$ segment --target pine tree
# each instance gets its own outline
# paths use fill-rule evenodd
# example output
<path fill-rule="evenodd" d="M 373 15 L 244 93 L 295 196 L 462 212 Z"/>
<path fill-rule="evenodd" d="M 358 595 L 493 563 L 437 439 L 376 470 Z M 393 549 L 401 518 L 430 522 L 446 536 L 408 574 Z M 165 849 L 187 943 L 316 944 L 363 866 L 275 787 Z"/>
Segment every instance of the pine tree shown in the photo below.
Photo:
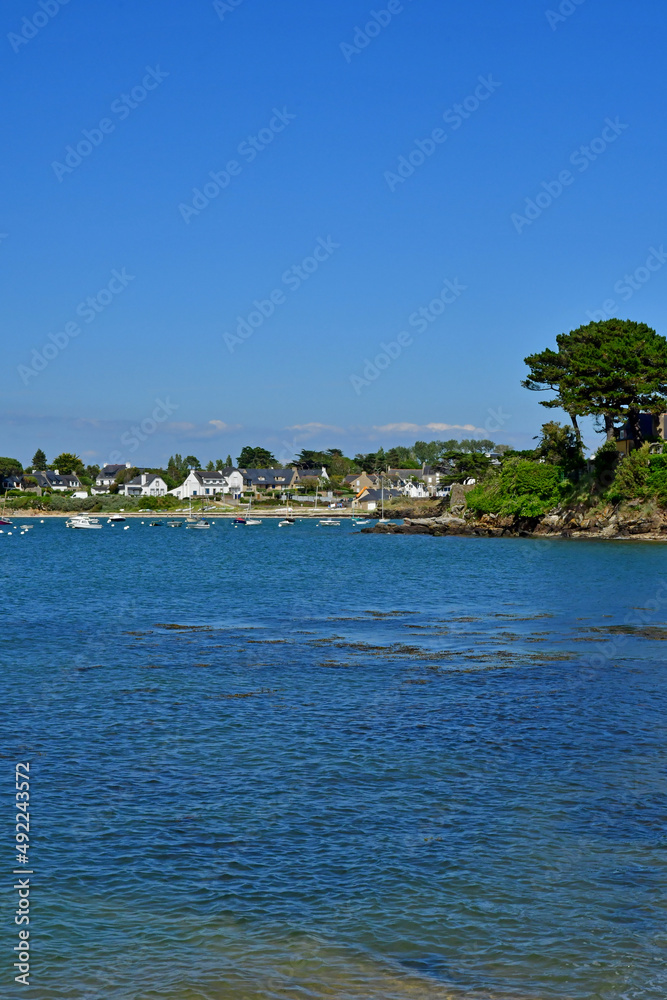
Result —
<path fill-rule="evenodd" d="M 590 415 L 603 417 L 608 437 L 612 437 L 617 421 L 629 420 L 637 448 L 642 444 L 640 412 L 661 413 L 667 408 L 667 340 L 645 324 L 615 318 L 600 323 L 594 322 L 557 337 L 558 351 L 547 349 L 524 359 L 530 370 L 528 378 L 521 383 L 524 387 L 536 391 L 551 391 L 556 394 L 553 399 L 540 401 L 547 408 L 561 407 L 570 416 L 578 441 L 581 441 L 577 420 L 578 416 Z"/>

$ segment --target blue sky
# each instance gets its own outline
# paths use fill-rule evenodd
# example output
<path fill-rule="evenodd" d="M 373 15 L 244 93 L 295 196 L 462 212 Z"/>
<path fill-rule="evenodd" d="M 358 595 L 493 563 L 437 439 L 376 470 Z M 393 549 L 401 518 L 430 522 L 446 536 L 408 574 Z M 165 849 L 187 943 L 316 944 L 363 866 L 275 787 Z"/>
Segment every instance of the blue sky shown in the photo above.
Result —
<path fill-rule="evenodd" d="M 520 384 L 525 354 L 543 348 L 599 310 L 647 322 L 665 334 L 666 239 L 664 42 L 667 12 L 659 0 L 560 2 L 402 0 L 311 2 L 304 0 L 159 0 L 146 3 L 10 0 L 1 10 L 4 151 L 0 199 L 0 315 L 5 365 L 1 411 L 2 451 L 28 462 L 38 445 L 50 456 L 65 448 L 99 464 L 113 455 L 140 465 L 163 463 L 174 450 L 205 459 L 237 455 L 243 443 L 268 445 L 285 462 L 299 448 L 340 446 L 348 453 L 424 438 L 481 435 L 525 448 L 550 414 Z"/>

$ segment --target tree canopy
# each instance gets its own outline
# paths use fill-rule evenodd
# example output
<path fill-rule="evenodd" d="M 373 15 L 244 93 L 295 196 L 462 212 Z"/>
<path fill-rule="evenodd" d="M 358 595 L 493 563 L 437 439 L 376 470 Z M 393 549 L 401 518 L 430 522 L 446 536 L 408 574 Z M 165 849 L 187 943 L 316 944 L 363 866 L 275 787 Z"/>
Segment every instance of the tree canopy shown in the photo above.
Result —
<path fill-rule="evenodd" d="M 62 475 L 80 474 L 85 472 L 85 466 L 81 459 L 76 455 L 72 453 L 68 453 L 64 452 L 55 457 L 51 464 L 51 469 L 56 470 Z"/>
<path fill-rule="evenodd" d="M 257 447 L 245 446 L 237 460 L 237 466 L 241 468 L 268 468 L 277 466 L 277 461 L 271 452 L 261 447 Z"/>
<path fill-rule="evenodd" d="M 558 351 L 547 349 L 524 358 L 530 374 L 521 384 L 530 390 L 556 393 L 552 399 L 539 401 L 547 408 L 561 407 L 570 416 L 577 438 L 581 441 L 577 417 L 588 415 L 604 417 L 606 433 L 611 436 L 618 421 L 629 421 L 637 444 L 641 446 L 642 438 L 639 416 L 641 411 L 655 413 L 664 412 L 667 406 L 667 340 L 645 324 L 627 320 L 611 319 L 601 322 L 593 322 L 556 338 Z"/>
<path fill-rule="evenodd" d="M 580 443 L 572 427 L 568 425 L 562 426 L 559 422 L 549 421 L 542 426 L 540 435 L 534 457 L 540 458 L 550 464 L 562 466 L 565 474 L 576 478 L 585 464 Z"/>
<path fill-rule="evenodd" d="M 23 468 L 20 462 L 16 459 L 8 457 L 0 457 L 0 475 L 5 476 L 14 475 L 18 475 L 23 472 Z"/>
<path fill-rule="evenodd" d="M 38 471 L 43 471 L 46 467 L 47 461 L 45 453 L 42 449 L 38 448 L 33 457 L 31 467 Z"/>

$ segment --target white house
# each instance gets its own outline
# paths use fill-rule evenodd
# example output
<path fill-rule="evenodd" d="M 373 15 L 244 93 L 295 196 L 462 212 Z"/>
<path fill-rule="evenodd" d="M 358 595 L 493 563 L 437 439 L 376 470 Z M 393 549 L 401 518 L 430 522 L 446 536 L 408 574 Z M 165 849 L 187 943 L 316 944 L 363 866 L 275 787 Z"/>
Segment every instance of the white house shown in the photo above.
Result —
<path fill-rule="evenodd" d="M 410 480 L 406 482 L 400 482 L 399 489 L 401 489 L 404 496 L 414 499 L 420 499 L 427 498 L 432 495 L 425 483 L 421 481 L 415 482 Z"/>
<path fill-rule="evenodd" d="M 227 485 L 225 492 L 236 496 L 241 494 L 243 490 L 243 473 L 237 468 L 231 467 L 227 467 L 222 470 L 222 473 L 225 478 Z"/>
<path fill-rule="evenodd" d="M 440 474 L 436 469 L 424 464 L 421 469 L 408 469 L 388 468 L 387 473 L 388 479 L 396 481 L 411 482 L 415 480 L 423 484 L 427 491 L 425 494 L 419 493 L 414 494 L 410 493 L 405 495 L 421 497 L 422 496 L 431 496 L 435 495 L 439 484 Z"/>
<path fill-rule="evenodd" d="M 118 492 L 128 496 L 164 496 L 168 493 L 168 488 L 166 483 L 162 477 L 156 474 L 148 473 L 143 473 L 121 486 L 119 486 Z"/>
<path fill-rule="evenodd" d="M 188 499 L 194 497 L 222 495 L 227 493 L 240 494 L 243 490 L 243 474 L 237 469 L 230 467 L 221 471 L 191 470 L 182 484 L 169 492 L 179 499 Z"/>
<path fill-rule="evenodd" d="M 127 462 L 121 465 L 107 464 L 100 470 L 91 489 L 91 494 L 105 494 L 110 492 L 109 488 L 115 481 L 116 475 L 122 470 L 131 468 L 131 463 Z"/>

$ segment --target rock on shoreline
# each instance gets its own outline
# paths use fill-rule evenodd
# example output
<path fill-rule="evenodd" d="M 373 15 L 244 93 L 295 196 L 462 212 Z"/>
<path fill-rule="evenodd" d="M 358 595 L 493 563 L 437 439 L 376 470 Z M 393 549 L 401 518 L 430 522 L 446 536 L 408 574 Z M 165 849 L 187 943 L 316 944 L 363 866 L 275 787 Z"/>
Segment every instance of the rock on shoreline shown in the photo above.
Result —
<path fill-rule="evenodd" d="M 394 534 L 426 534 L 435 536 L 460 535 L 484 537 L 579 538 L 594 538 L 607 539 L 640 537 L 646 540 L 667 541 L 667 513 L 654 512 L 649 514 L 636 510 L 627 509 L 622 512 L 611 506 L 593 516 L 590 511 L 571 509 L 557 509 L 540 518 L 505 517 L 493 514 L 474 517 L 469 514 L 459 517 L 448 514 L 425 518 L 404 518 L 404 524 L 389 524 L 363 528 L 361 533 Z"/>

